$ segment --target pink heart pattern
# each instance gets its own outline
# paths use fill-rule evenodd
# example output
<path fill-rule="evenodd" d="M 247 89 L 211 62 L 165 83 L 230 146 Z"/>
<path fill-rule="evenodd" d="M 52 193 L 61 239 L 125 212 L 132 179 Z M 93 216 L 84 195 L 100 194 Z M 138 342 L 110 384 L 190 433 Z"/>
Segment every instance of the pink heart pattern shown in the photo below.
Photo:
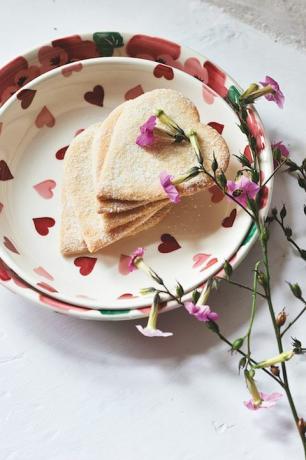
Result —
<path fill-rule="evenodd" d="M 42 128 L 45 126 L 52 128 L 55 124 L 55 118 L 50 111 L 45 105 L 41 110 L 37 116 L 35 120 L 35 124 L 37 127 L 38 128 Z"/>
<path fill-rule="evenodd" d="M 53 190 L 56 186 L 56 182 L 53 180 L 49 179 L 44 181 L 43 181 L 33 186 L 34 190 L 35 189 L 39 195 L 45 199 L 51 199 L 53 196 Z"/>

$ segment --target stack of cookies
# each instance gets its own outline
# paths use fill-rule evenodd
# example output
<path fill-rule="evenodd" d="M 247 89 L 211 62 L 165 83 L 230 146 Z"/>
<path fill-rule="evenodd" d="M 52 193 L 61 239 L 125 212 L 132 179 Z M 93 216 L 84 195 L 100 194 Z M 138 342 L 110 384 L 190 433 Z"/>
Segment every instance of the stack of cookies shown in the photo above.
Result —
<path fill-rule="evenodd" d="M 160 173 L 166 171 L 175 177 L 189 170 L 197 164 L 194 150 L 189 142 L 157 142 L 147 147 L 137 145 L 136 140 L 139 134 L 139 128 L 158 110 L 163 110 L 186 132 L 192 128 L 196 131 L 206 171 L 211 171 L 211 165 L 214 155 L 221 170 L 226 171 L 229 160 L 228 148 L 222 136 L 214 129 L 201 123 L 198 111 L 194 104 L 180 93 L 169 89 L 159 89 L 144 94 L 135 99 L 121 104 L 102 122 L 90 126 L 75 138 L 70 145 L 65 155 L 62 194 L 61 250 L 64 255 L 71 255 L 96 252 L 118 240 L 145 230 L 155 225 L 165 217 L 173 206 L 160 183 Z M 202 173 L 176 187 L 181 196 L 191 195 L 209 187 L 212 182 L 206 174 Z"/>

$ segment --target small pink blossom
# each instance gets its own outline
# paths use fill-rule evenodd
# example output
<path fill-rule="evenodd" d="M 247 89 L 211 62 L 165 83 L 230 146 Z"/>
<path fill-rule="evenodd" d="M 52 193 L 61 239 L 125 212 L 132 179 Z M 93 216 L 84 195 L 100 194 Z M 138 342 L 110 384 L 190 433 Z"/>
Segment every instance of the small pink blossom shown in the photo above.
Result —
<path fill-rule="evenodd" d="M 144 248 L 143 248 L 140 247 L 133 251 L 133 252 L 130 256 L 130 258 L 128 264 L 128 269 L 130 273 L 138 268 L 135 266 L 135 260 L 138 258 L 142 258 L 144 254 Z"/>
<path fill-rule="evenodd" d="M 237 200 L 244 208 L 247 204 L 247 198 L 251 199 L 255 198 L 260 188 L 259 185 L 242 175 L 238 182 L 230 181 L 232 180 L 227 181 L 227 192 Z"/>
<path fill-rule="evenodd" d="M 167 194 L 170 201 L 176 204 L 180 202 L 180 196 L 178 191 L 176 188 L 172 183 L 173 176 L 169 175 L 166 171 L 160 173 L 160 182 L 166 194 Z"/>
<path fill-rule="evenodd" d="M 264 87 L 269 85 L 273 88 L 273 92 L 265 95 L 265 98 L 269 101 L 273 101 L 277 104 L 279 108 L 283 108 L 285 99 L 285 97 L 280 88 L 278 83 L 272 78 L 266 75 L 265 80 L 266 81 L 260 82 Z"/>
<path fill-rule="evenodd" d="M 173 335 L 173 333 L 171 332 L 164 332 L 158 329 L 146 326 L 147 327 L 144 327 L 140 325 L 136 325 L 136 327 L 140 333 L 147 337 L 168 337 Z"/>
<path fill-rule="evenodd" d="M 186 309 L 190 314 L 194 316 L 200 321 L 206 322 L 213 321 L 217 321 L 219 317 L 219 315 L 215 312 L 211 311 L 210 307 L 207 305 L 203 305 L 199 306 L 190 301 L 184 303 L 184 305 Z"/>
<path fill-rule="evenodd" d="M 154 140 L 154 134 L 153 132 L 156 125 L 156 119 L 157 117 L 153 115 L 154 116 L 150 116 L 148 120 L 141 126 L 140 125 L 140 130 L 141 134 L 137 137 L 136 142 L 136 144 L 142 147 L 148 146 L 153 144 Z"/>
<path fill-rule="evenodd" d="M 260 392 L 259 394 L 260 394 L 261 401 L 259 404 L 255 404 L 253 400 L 251 399 L 248 401 L 244 401 L 244 405 L 250 410 L 254 411 L 260 409 L 273 407 L 276 403 L 278 400 L 282 398 L 282 394 L 276 392 L 274 393 L 268 394 Z"/>

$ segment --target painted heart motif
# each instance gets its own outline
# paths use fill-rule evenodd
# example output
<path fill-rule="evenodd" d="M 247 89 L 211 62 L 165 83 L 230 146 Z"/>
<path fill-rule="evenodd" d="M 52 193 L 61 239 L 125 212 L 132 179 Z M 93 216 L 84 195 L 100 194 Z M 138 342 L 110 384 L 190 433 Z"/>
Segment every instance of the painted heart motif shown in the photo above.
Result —
<path fill-rule="evenodd" d="M 16 254 L 20 254 L 15 246 L 12 242 L 8 237 L 4 236 L 3 239 L 3 243 L 6 248 L 12 252 Z"/>
<path fill-rule="evenodd" d="M 223 200 L 224 196 L 225 196 L 223 192 L 221 191 L 217 185 L 214 185 L 208 189 L 209 193 L 211 193 L 211 202 L 213 203 L 217 203 Z"/>
<path fill-rule="evenodd" d="M 9 281 L 11 278 L 11 276 L 9 272 L 8 268 L 4 262 L 0 259 L 0 280 L 3 281 Z"/>
<path fill-rule="evenodd" d="M 265 207 L 267 203 L 269 194 L 269 190 L 267 186 L 265 185 L 261 188 L 260 192 L 259 209 L 261 209 Z"/>
<path fill-rule="evenodd" d="M 214 258 L 210 259 L 204 267 L 200 270 L 201 272 L 204 271 L 210 267 L 218 262 L 218 259 L 217 258 Z"/>
<path fill-rule="evenodd" d="M 36 90 L 28 89 L 22 89 L 17 95 L 17 99 L 21 101 L 21 105 L 22 109 L 27 109 L 31 104 L 35 96 L 36 92 Z"/>
<path fill-rule="evenodd" d="M 224 125 L 217 122 L 208 122 L 210 123 L 206 123 L 214 129 L 221 135 L 223 131 L 224 127 Z"/>
<path fill-rule="evenodd" d="M 132 295 L 134 294 L 129 293 L 125 293 L 121 295 L 117 298 L 120 299 L 126 299 L 137 298 L 137 296 Z"/>
<path fill-rule="evenodd" d="M 86 276 L 90 274 L 94 268 L 97 261 L 97 259 L 96 258 L 88 257 L 79 257 L 74 260 L 74 265 L 80 268 L 80 270 L 79 271 L 82 276 Z"/>
<path fill-rule="evenodd" d="M 36 274 L 45 278 L 51 281 L 55 280 L 54 279 L 53 276 L 46 271 L 43 267 L 40 266 L 33 269 L 33 270 Z"/>
<path fill-rule="evenodd" d="M 194 263 L 192 267 L 192 268 L 196 268 L 202 265 L 206 260 L 210 258 L 211 255 L 210 254 L 200 253 L 195 255 L 194 254 L 193 259 Z"/>
<path fill-rule="evenodd" d="M 102 107 L 103 106 L 104 96 L 104 90 L 102 86 L 100 85 L 96 85 L 93 90 L 94 91 L 89 91 L 84 94 L 84 97 L 85 101 L 91 104 Z"/>
<path fill-rule="evenodd" d="M 0 214 L 2 211 L 4 206 L 0 201 Z"/>
<path fill-rule="evenodd" d="M 0 163 L 0 181 L 5 181 L 10 180 L 14 178 L 7 164 L 4 160 L 1 160 Z"/>
<path fill-rule="evenodd" d="M 159 78 L 163 77 L 168 80 L 172 80 L 174 77 L 174 73 L 172 68 L 162 64 L 158 64 L 154 69 L 153 73 L 156 78 Z"/>
<path fill-rule="evenodd" d="M 37 116 L 35 120 L 35 124 L 37 127 L 38 128 L 42 128 L 45 126 L 49 127 L 50 128 L 54 126 L 55 124 L 55 118 L 46 106 L 44 106 Z"/>
<path fill-rule="evenodd" d="M 134 99 L 139 96 L 143 94 L 145 92 L 140 84 L 132 88 L 125 93 L 125 100 L 129 100 Z"/>
<path fill-rule="evenodd" d="M 250 146 L 248 145 L 247 145 L 244 150 L 244 155 L 251 164 L 253 163 L 253 158 Z"/>
<path fill-rule="evenodd" d="M 24 289 L 31 287 L 28 284 L 17 275 L 15 274 L 16 273 L 12 274 L 12 279 L 17 286 L 22 288 L 26 288 Z"/>
<path fill-rule="evenodd" d="M 205 102 L 210 105 L 213 104 L 214 101 L 216 96 L 209 87 L 204 84 L 202 86 L 202 95 Z"/>
<path fill-rule="evenodd" d="M 67 67 L 62 69 L 61 71 L 63 76 L 66 77 L 67 77 L 71 76 L 73 72 L 79 72 L 82 70 L 83 66 L 81 62 L 75 64 L 73 64 Z"/>
<path fill-rule="evenodd" d="M 118 270 L 120 274 L 125 276 L 129 274 L 130 273 L 129 266 L 130 256 L 129 256 L 122 254 L 121 253 L 118 266 Z"/>
<path fill-rule="evenodd" d="M 172 252 L 181 248 L 181 247 L 175 238 L 170 234 L 166 233 L 167 234 L 162 234 L 160 238 L 162 242 L 163 243 L 160 243 L 158 247 L 158 251 L 161 253 L 168 253 Z"/>
<path fill-rule="evenodd" d="M 36 230 L 39 235 L 44 236 L 48 235 L 49 233 L 49 228 L 53 227 L 55 225 L 55 221 L 53 218 L 49 217 L 41 217 L 37 218 L 34 218 L 32 219 Z"/>
<path fill-rule="evenodd" d="M 46 180 L 35 185 L 33 187 L 37 192 L 40 196 L 46 199 L 51 199 L 53 196 L 54 195 L 52 190 L 56 187 L 56 183 L 54 180 L 48 179 L 50 180 Z"/>
<path fill-rule="evenodd" d="M 69 146 L 68 144 L 67 146 L 65 146 L 61 148 L 57 151 L 55 155 L 57 160 L 63 160 L 65 156 L 67 150 Z"/>
<path fill-rule="evenodd" d="M 40 294 L 39 295 L 39 300 L 43 303 L 51 307 L 56 308 L 60 310 L 71 311 L 77 311 L 81 313 L 83 313 L 90 310 L 90 309 L 73 306 L 73 305 L 62 302 L 56 299 L 54 299 L 46 295 Z"/>
<path fill-rule="evenodd" d="M 76 137 L 77 136 L 85 130 L 84 128 L 80 128 L 75 132 L 74 137 Z M 68 146 L 67 147 L 68 149 Z"/>
<path fill-rule="evenodd" d="M 223 219 L 222 223 L 221 225 L 226 228 L 228 228 L 232 227 L 235 221 L 237 215 L 237 211 L 238 210 L 234 209 L 230 212 L 230 215 Z"/>
<path fill-rule="evenodd" d="M 55 288 L 44 282 L 40 282 L 36 284 L 37 286 L 46 290 L 53 293 L 57 293 L 58 292 Z"/>

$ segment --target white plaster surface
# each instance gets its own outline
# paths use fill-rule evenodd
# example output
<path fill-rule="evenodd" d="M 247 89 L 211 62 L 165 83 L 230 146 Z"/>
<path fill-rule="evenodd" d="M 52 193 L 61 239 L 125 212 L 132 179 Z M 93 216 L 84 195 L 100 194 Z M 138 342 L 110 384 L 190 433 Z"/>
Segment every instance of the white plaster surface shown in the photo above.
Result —
<path fill-rule="evenodd" d="M 237 374 L 237 360 L 200 324 L 179 310 L 160 318 L 161 327 L 174 332 L 174 337 L 166 340 L 146 340 L 136 332 L 134 323 L 102 323 L 84 322 L 43 310 L 1 288 L 0 355 L 0 460 L 157 460 L 253 460 L 257 459 L 302 460 L 301 446 L 290 417 L 285 399 L 273 409 L 254 413 L 246 410 L 241 402 L 248 397 L 242 378 Z M 197 0 L 189 2 L 180 0 L 145 2 L 141 1 L 53 0 L 11 0 L 1 4 L 1 65 L 24 50 L 55 37 L 90 30 L 132 30 L 162 35 L 200 50 L 228 71 L 244 86 L 269 74 L 278 79 L 287 97 L 285 109 L 281 112 L 272 104 L 260 102 L 258 108 L 274 140 L 282 139 L 289 143 L 294 157 L 301 158 L 305 155 L 306 135 L 304 119 L 306 95 L 305 83 L 306 61 L 303 53 L 287 45 L 276 43 L 268 36 L 224 14 L 218 9 Z M 274 300 L 279 309 L 286 305 L 291 316 L 298 311 L 299 306 L 289 293 L 284 280 L 299 281 L 305 290 L 305 264 L 286 246 L 279 230 L 273 227 L 271 249 Z M 246 329 L 250 299 L 244 292 L 225 286 L 213 296 L 210 303 L 221 315 L 220 325 L 231 339 L 242 336 Z M 285 200 L 288 204 L 290 221 L 294 222 L 297 238 L 306 246 L 305 217 L 302 213 L 305 196 L 291 179 L 282 174 L 277 180 L 273 201 L 279 205 Z M 260 359 L 277 352 L 271 336 L 270 319 L 261 301 L 255 327 L 254 346 Z M 304 417 L 306 413 L 305 356 L 288 363 L 294 394 Z M 257 247 L 234 274 L 239 281 L 249 282 L 251 268 L 260 254 Z M 257 378 L 263 390 L 276 390 L 275 385 L 262 375 Z M 305 340 L 305 317 L 291 333 Z"/>

